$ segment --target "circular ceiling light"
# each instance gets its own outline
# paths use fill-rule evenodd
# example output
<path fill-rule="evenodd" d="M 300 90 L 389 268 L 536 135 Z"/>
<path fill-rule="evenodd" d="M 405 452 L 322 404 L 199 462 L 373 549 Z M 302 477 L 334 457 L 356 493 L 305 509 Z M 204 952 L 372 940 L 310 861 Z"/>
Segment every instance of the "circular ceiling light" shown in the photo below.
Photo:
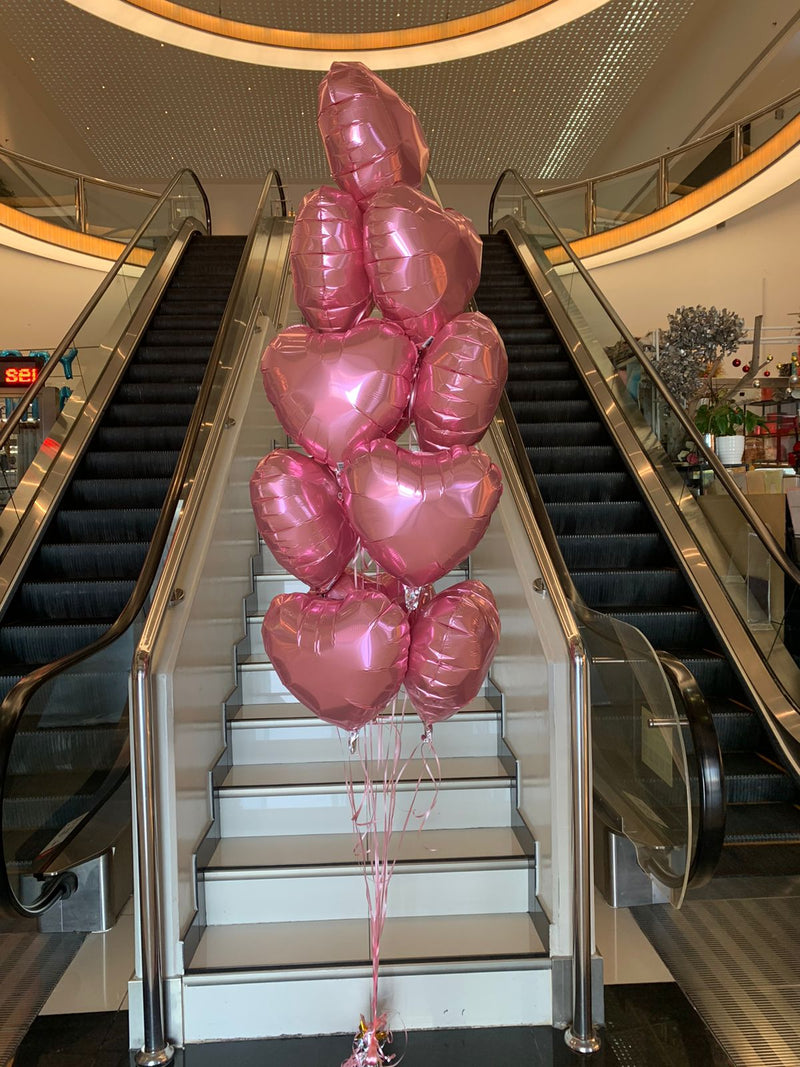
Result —
<path fill-rule="evenodd" d="M 123 28 L 170 45 L 236 61 L 260 65 L 309 70 L 327 70 L 333 61 L 357 60 L 378 71 L 450 61 L 500 49 L 549 32 L 604 5 L 609 0 L 512 0 L 464 17 L 428 25 L 368 33 L 319 33 L 264 27 L 210 15 L 169 0 L 68 0 L 72 5 Z"/>

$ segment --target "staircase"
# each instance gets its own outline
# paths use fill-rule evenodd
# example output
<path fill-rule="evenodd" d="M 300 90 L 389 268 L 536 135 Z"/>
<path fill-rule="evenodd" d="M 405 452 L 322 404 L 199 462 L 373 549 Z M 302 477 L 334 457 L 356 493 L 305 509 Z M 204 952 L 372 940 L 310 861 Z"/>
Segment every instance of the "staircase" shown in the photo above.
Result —
<path fill-rule="evenodd" d="M 482 278 L 476 297 L 479 309 L 492 318 L 504 340 L 509 358 L 508 394 L 529 459 L 564 558 L 575 585 L 588 606 L 629 623 L 641 630 L 655 648 L 671 652 L 693 672 L 710 705 L 723 754 L 728 806 L 725 846 L 717 874 L 730 876 L 800 874 L 800 793 L 777 759 L 744 690 L 654 520 L 508 239 L 502 234 L 484 237 Z"/>
<path fill-rule="evenodd" d="M 0 623 L 0 699 L 31 670 L 94 642 L 111 626 L 129 599 L 147 553 L 210 356 L 244 246 L 244 238 L 195 236 L 182 258 L 149 325 Z M 13 749 L 5 793 L 6 852 L 14 869 L 23 874 L 41 849 L 65 823 L 87 812 L 127 740 L 128 673 L 133 649 L 132 636 L 101 657 L 63 675 L 21 722 Z"/>
<path fill-rule="evenodd" d="M 347 753 L 346 738 L 293 700 L 266 659 L 260 634 L 261 621 L 273 595 L 305 588 L 280 569 L 264 547 L 255 561 L 254 590 L 245 603 L 248 635 L 237 650 L 237 687 L 226 708 L 227 749 L 212 775 L 216 823 L 197 853 L 199 919 L 186 939 L 186 969 L 182 980 L 184 1043 L 293 1034 L 352 1033 L 370 1003 L 371 969 L 365 889 L 354 846 L 343 768 Z M 389 895 L 389 914 L 382 941 L 380 1000 L 396 1029 L 550 1023 L 552 1011 L 550 961 L 536 921 L 534 845 L 517 812 L 514 765 L 501 739 L 502 698 L 488 680 L 481 695 L 458 715 L 434 729 L 443 782 L 425 830 L 409 829 L 399 848 Z M 422 726 L 412 711 L 404 724 L 404 749 L 415 746 Z M 398 810 L 409 797 L 409 783 L 400 786 Z M 430 787 L 423 787 L 422 808 L 431 799 Z M 443 583 L 464 579 L 461 572 Z"/>

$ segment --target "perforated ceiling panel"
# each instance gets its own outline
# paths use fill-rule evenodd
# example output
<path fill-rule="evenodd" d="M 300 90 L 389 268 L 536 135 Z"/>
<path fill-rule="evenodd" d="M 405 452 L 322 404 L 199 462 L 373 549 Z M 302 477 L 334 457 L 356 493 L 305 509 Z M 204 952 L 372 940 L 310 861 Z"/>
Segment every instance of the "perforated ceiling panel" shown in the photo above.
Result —
<path fill-rule="evenodd" d="M 260 179 L 271 165 L 278 165 L 286 181 L 324 178 L 327 170 L 315 123 L 317 73 L 251 66 L 159 44 L 91 16 L 60 0 L 18 0 L 0 5 L 0 27 L 112 178 L 128 181 L 164 180 L 180 164 L 193 167 L 202 178 Z M 386 79 L 417 110 L 431 145 L 433 173 L 442 180 L 493 180 L 502 166 L 513 166 L 529 177 L 568 179 L 578 176 L 618 118 L 696 0 L 612 0 L 592 13 L 544 36 L 478 57 L 429 66 L 392 71 Z M 317 26 L 335 10 L 356 10 L 352 0 L 291 0 L 298 25 Z M 403 9 L 423 13 L 426 22 L 436 14 L 432 0 L 404 0 Z M 267 7 L 253 0 L 234 0 L 248 18 Z M 458 10 L 454 1 L 440 0 L 446 14 Z M 269 8 L 288 13 L 289 0 Z M 460 0 L 462 7 L 476 9 L 476 0 Z M 392 7 L 384 0 L 379 7 L 388 15 Z"/>

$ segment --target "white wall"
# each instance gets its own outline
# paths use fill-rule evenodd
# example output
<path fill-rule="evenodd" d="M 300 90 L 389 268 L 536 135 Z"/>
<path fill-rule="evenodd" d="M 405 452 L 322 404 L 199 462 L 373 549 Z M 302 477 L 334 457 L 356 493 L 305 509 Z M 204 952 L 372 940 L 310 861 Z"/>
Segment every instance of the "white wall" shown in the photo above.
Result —
<path fill-rule="evenodd" d="M 0 245 L 0 348 L 40 348 L 51 349 L 57 344 L 103 279 L 104 272 L 65 264 Z"/>
<path fill-rule="evenodd" d="M 750 327 L 756 314 L 763 314 L 765 326 L 796 324 L 790 313 L 800 311 L 800 287 L 798 283 L 798 251 L 800 247 L 800 180 L 774 197 L 728 221 L 723 228 L 714 229 L 668 248 L 595 269 L 590 272 L 632 332 L 638 337 L 657 327 L 667 325 L 666 315 L 682 305 L 724 306 L 743 316 Z M 781 358 L 788 358 L 788 349 L 781 350 Z"/>

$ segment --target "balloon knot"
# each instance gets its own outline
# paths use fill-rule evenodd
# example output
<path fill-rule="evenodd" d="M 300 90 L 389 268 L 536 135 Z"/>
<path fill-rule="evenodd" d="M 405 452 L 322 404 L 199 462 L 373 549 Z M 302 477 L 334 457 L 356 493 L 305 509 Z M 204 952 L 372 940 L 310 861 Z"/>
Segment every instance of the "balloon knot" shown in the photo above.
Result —
<path fill-rule="evenodd" d="M 392 1034 L 387 1025 L 387 1014 L 381 1014 L 368 1025 L 363 1015 L 360 1020 L 359 1029 L 353 1041 L 353 1053 L 342 1065 L 342 1067 L 378 1067 L 382 1064 L 388 1064 L 395 1060 L 395 1055 L 386 1051 L 385 1046 L 392 1043 Z"/>
<path fill-rule="evenodd" d="M 358 749 L 359 731 L 355 729 L 350 732 L 348 742 L 349 753 L 352 755 L 356 753 Z"/>

